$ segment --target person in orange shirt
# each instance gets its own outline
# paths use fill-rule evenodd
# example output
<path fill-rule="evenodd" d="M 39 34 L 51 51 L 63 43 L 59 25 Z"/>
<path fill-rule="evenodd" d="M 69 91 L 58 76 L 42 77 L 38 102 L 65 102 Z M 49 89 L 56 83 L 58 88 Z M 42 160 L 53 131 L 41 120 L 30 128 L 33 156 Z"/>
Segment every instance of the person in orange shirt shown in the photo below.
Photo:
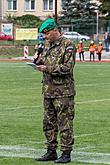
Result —
<path fill-rule="evenodd" d="M 77 51 L 79 54 L 79 58 L 81 62 L 81 56 L 83 61 L 84 61 L 84 45 L 82 41 L 81 40 L 77 46 Z"/>
<path fill-rule="evenodd" d="M 96 49 L 96 53 L 98 56 L 98 60 L 101 61 L 102 52 L 103 48 L 102 42 L 99 42 L 99 43 Z"/>
<path fill-rule="evenodd" d="M 94 41 L 91 41 L 90 45 L 89 46 L 90 58 L 90 62 L 91 60 L 92 55 L 93 57 L 93 62 L 95 60 L 95 56 L 96 44 L 95 46 Z"/>

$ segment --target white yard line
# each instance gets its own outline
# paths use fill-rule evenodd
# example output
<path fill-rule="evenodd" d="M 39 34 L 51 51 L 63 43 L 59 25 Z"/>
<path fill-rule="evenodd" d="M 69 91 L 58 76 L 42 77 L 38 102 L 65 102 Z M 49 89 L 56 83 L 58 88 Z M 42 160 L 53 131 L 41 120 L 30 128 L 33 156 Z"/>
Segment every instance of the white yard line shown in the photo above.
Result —
<path fill-rule="evenodd" d="M 104 63 L 100 65 L 95 63 L 92 63 L 92 65 L 90 64 L 85 64 L 87 65 L 79 64 L 78 62 L 78 66 L 85 67 L 89 66 L 87 67 L 95 66 L 93 67 L 98 67 L 102 66 L 100 67 L 105 66 L 103 67 L 107 66 L 105 67 L 110 67 L 109 63 L 108 66 L 106 62 L 104 65 Z M 77 63 L 76 62 L 76 64 L 77 64 Z"/>
<path fill-rule="evenodd" d="M 99 88 L 99 83 L 93 83 L 89 84 L 76 84 L 76 86 L 81 87 L 85 86 L 83 87 L 87 87 L 91 86 L 89 87 L 94 86 L 98 86 Z M 104 86 L 105 88 L 106 85 L 110 85 L 110 83 L 100 83 L 101 87 Z"/>
<path fill-rule="evenodd" d="M 80 138 L 84 137 L 97 135 L 105 133 L 108 133 L 110 131 L 103 131 L 99 132 L 96 132 L 88 134 L 84 134 L 73 136 L 76 138 Z M 27 143 L 34 144 L 45 144 L 47 142 L 45 141 L 39 141 L 34 139 L 33 141 L 32 139 L 32 141 L 25 138 L 26 139 L 24 139 L 26 143 L 29 142 Z M 59 137 L 58 140 L 59 141 L 60 141 Z M 20 138 L 19 139 L 20 141 Z M 92 148 L 93 148 L 93 147 L 92 146 Z M 83 149 L 83 148 L 82 147 L 82 149 Z"/>
<path fill-rule="evenodd" d="M 77 104 L 86 104 L 90 103 L 101 102 L 110 101 L 110 98 L 106 99 L 101 99 L 89 100 L 78 102 L 75 103 Z"/>
<path fill-rule="evenodd" d="M 4 91 L 5 93 L 5 91 L 8 92 L 12 91 L 10 92 L 15 91 L 16 91 L 16 88 L 12 88 L 14 89 L 9 90 L 11 89 L 0 89 L 0 91 Z M 34 88 L 32 87 L 27 88 L 30 90 L 36 90 L 40 88 L 37 86 L 35 87 Z M 19 91 L 23 90 L 24 88 L 25 87 L 21 87 L 20 85 Z M 33 80 L 35 78 L 30 79 Z M 27 80 L 29 79 L 24 79 Z M 13 79 L 13 81 L 14 81 L 14 80 Z M 37 84 L 37 83 L 36 82 L 36 84 Z M 36 95 L 36 94 L 35 93 L 35 95 Z M 41 94 L 41 96 L 42 96 L 42 95 Z"/>
<path fill-rule="evenodd" d="M 99 132 L 96 132 L 88 134 L 83 134 L 75 136 L 77 138 L 89 136 L 97 135 L 109 132 L 110 131 L 103 131 Z"/>
<path fill-rule="evenodd" d="M 0 145 L 0 157 L 10 157 L 27 158 L 31 158 L 35 159 L 33 158 L 38 157 L 47 151 L 44 149 L 38 149 L 26 147 L 20 146 L 14 146 Z M 85 152 L 76 151 L 72 152 L 72 161 L 75 162 L 89 163 L 93 163 L 97 164 L 99 163 L 109 165 L 110 163 L 110 153 L 105 153 L 89 152 Z M 60 153 L 60 151 L 58 151 L 58 156 Z"/>
<path fill-rule="evenodd" d="M 1 106 L 0 109 L 5 109 L 9 110 L 18 109 L 22 109 L 35 108 L 43 108 L 43 105 L 40 105 L 36 106 L 38 105 L 34 106 L 33 105 L 31 106 L 21 106 L 13 107 L 9 107 Z M 92 100 L 88 100 L 84 101 L 76 102 L 76 104 L 86 104 L 90 103 L 101 102 L 110 101 L 110 98 L 106 99 L 102 99 Z"/>
<path fill-rule="evenodd" d="M 0 68 L 1 70 L 5 68 L 6 69 L 10 67 L 11 68 L 24 68 L 25 67 L 26 69 L 27 65 L 20 65 L 16 66 L 16 64 L 14 67 L 14 63 L 12 67 L 12 65 L 13 64 L 7 66 L 5 65 L 1 65 Z"/>
<path fill-rule="evenodd" d="M 40 108 L 44 106 L 38 106 L 40 105 L 36 106 L 38 105 L 34 106 L 33 105 L 31 106 L 23 106 L 11 107 L 7 107 L 3 106 L 5 107 L 0 107 L 0 109 L 13 110 L 19 109 L 23 109 L 36 108 Z M 3 112 L 2 111 L 2 113 L 3 113 Z"/>

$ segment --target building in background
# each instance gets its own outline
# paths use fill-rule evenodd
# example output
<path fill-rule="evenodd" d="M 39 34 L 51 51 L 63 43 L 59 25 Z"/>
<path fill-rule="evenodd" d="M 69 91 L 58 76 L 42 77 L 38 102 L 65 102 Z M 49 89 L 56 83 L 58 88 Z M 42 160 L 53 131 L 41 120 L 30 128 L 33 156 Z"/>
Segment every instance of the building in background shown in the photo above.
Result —
<path fill-rule="evenodd" d="M 0 20 L 4 19 L 3 18 L 2 9 L 2 2 L 4 1 L 0 0 Z"/>
<path fill-rule="evenodd" d="M 5 20 L 6 16 L 6 15 L 17 16 L 21 16 L 26 14 L 30 14 L 40 17 L 41 19 L 45 19 L 48 15 L 54 15 L 55 13 L 55 0 L 0 0 L 0 19 Z M 58 0 L 57 9 L 59 15 L 60 11 L 61 13 L 62 7 L 63 0 Z"/>

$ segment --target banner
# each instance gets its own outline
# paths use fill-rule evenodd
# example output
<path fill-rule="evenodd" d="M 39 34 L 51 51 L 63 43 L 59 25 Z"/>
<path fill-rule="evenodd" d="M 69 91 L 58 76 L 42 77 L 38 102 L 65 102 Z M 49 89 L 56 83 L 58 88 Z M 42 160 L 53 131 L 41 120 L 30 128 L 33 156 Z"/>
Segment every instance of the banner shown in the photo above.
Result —
<path fill-rule="evenodd" d="M 18 40 L 37 40 L 38 34 L 38 29 L 36 28 L 17 28 L 16 31 L 15 39 Z"/>

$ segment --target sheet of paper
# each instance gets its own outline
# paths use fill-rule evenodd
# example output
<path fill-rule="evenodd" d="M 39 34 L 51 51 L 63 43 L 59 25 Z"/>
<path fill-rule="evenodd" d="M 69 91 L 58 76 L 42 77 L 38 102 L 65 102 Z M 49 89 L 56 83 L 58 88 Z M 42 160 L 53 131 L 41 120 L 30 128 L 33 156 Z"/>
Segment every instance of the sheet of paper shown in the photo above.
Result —
<path fill-rule="evenodd" d="M 26 64 L 34 68 L 35 69 L 37 69 L 36 64 L 35 64 L 31 62 L 27 62 Z"/>

